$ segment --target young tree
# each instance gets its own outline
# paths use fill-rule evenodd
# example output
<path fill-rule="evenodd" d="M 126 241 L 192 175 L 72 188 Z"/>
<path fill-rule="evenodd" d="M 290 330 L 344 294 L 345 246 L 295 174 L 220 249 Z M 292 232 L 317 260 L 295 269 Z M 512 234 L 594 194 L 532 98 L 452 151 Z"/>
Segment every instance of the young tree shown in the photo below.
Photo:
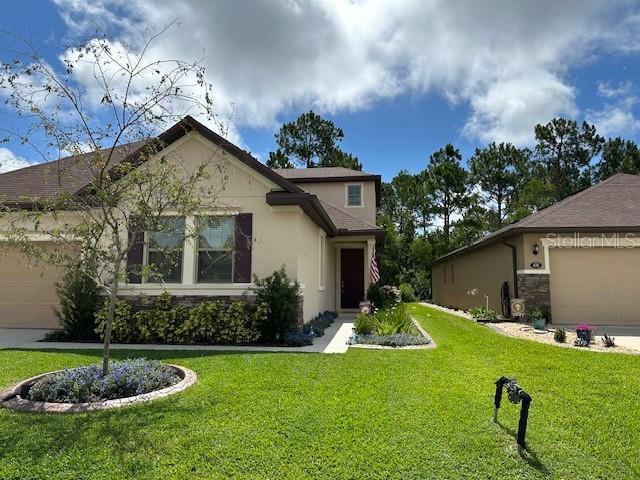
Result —
<path fill-rule="evenodd" d="M 113 315 L 120 286 L 130 276 L 161 278 L 180 248 L 171 246 L 157 254 L 157 265 L 127 268 L 129 253 L 139 246 L 144 232 L 165 232 L 187 238 L 190 234 L 187 227 L 180 232 L 166 214 L 184 217 L 216 203 L 215 199 L 225 182 L 224 161 L 214 163 L 211 158 L 188 161 L 175 152 L 162 152 L 170 138 L 158 136 L 158 132 L 183 118 L 185 112 L 199 113 L 214 121 L 210 91 L 201 66 L 196 62 L 149 59 L 152 43 L 160 33 L 152 36 L 134 53 L 131 49 L 104 39 L 94 40 L 66 52 L 62 70 L 49 65 L 27 41 L 22 43 L 27 49 L 1 68 L 0 83 L 10 106 L 24 119 L 25 129 L 5 127 L 6 137 L 29 144 L 46 159 L 50 151 L 71 153 L 72 157 L 51 167 L 47 181 L 58 187 L 52 196 L 27 199 L 29 210 L 12 203 L 5 203 L 4 222 L 6 236 L 29 256 L 65 267 L 77 266 L 79 256 L 87 259 L 80 264 L 93 266 L 85 274 L 95 278 L 108 297 L 108 315 L 104 337 L 103 372 L 108 372 Z M 45 250 L 33 238 L 34 232 L 62 246 L 54 252 Z M 188 117 L 171 130 L 171 135 L 191 129 L 196 122 Z M 86 178 L 87 185 L 78 190 L 78 178 Z M 76 74 L 79 70 L 85 83 L 80 83 Z M 42 135 L 44 148 L 35 142 Z"/>
<path fill-rule="evenodd" d="M 603 147 L 600 161 L 594 167 L 594 181 L 598 182 L 604 180 L 617 173 L 640 174 L 640 150 L 635 142 L 618 137 L 607 140 Z"/>
<path fill-rule="evenodd" d="M 600 152 L 604 139 L 598 135 L 594 126 L 584 122 L 579 128 L 576 121 L 560 118 L 555 118 L 545 125 L 537 124 L 534 129 L 537 142 L 536 149 L 538 159 L 545 168 L 548 181 L 554 185 L 555 193 L 555 200 L 558 201 L 589 184 L 589 177 L 584 174 L 592 158 Z"/>
<path fill-rule="evenodd" d="M 484 148 L 477 148 L 469 161 L 471 181 L 479 186 L 487 206 L 495 215 L 494 229 L 501 228 L 508 213 L 507 208 L 522 180 L 520 173 L 523 167 L 529 160 L 530 152 L 525 149 L 519 149 L 509 143 L 492 143 Z"/>
<path fill-rule="evenodd" d="M 295 121 L 285 123 L 275 136 L 279 149 L 275 152 L 271 152 L 267 165 L 273 168 L 290 168 L 289 165 L 296 164 L 309 168 L 320 166 L 341 166 L 361 171 L 362 166 L 355 157 L 343 151 L 338 147 L 344 136 L 343 130 L 329 120 L 324 119 L 312 111 L 300 115 Z"/>
<path fill-rule="evenodd" d="M 464 209 L 469 204 L 468 181 L 467 171 L 461 165 L 461 152 L 451 144 L 447 144 L 445 147 L 433 153 L 430 157 L 426 172 L 426 178 L 429 183 L 435 213 L 441 217 L 443 222 L 443 231 L 445 244 L 449 246 L 452 217 L 457 214 L 461 214 Z"/>

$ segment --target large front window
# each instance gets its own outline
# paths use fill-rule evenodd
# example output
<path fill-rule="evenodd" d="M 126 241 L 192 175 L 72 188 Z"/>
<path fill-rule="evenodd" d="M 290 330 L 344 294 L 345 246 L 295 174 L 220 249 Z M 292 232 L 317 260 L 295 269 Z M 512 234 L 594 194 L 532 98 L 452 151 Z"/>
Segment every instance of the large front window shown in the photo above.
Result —
<path fill-rule="evenodd" d="M 233 253 L 235 241 L 235 218 L 231 216 L 198 217 L 197 264 L 197 282 L 202 283 L 231 283 L 233 275 Z"/>
<path fill-rule="evenodd" d="M 183 252 L 185 225 L 185 219 L 182 217 L 163 217 L 159 223 L 157 230 L 148 233 L 148 243 L 146 263 L 150 267 L 146 281 L 150 283 L 157 283 L 161 281 L 165 283 L 180 283 L 182 280 Z"/>

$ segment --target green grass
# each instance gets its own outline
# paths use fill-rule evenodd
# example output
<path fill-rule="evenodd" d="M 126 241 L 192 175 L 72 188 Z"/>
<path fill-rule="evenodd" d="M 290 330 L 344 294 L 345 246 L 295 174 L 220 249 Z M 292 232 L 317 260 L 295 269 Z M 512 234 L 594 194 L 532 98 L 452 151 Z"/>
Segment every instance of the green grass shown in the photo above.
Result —
<path fill-rule="evenodd" d="M 482 326 L 428 308 L 412 305 L 411 310 L 438 345 L 434 350 L 351 350 L 345 355 L 292 354 L 215 354 L 191 352 L 117 352 L 116 357 L 143 355 L 177 363 L 197 371 L 199 383 L 179 395 L 144 405 L 119 410 L 67 416 L 18 413 L 0 409 L 0 479 L 206 478 L 446 478 L 640 478 L 640 409 L 640 357 L 566 349 L 501 336 Z M 0 385 L 6 385 L 41 372 L 95 362 L 99 352 L 0 351 Z M 531 451 L 525 459 L 518 455 L 514 438 L 519 408 L 504 401 L 499 426 L 491 423 L 494 382 L 500 375 L 514 375 L 533 397 L 527 438 Z"/>

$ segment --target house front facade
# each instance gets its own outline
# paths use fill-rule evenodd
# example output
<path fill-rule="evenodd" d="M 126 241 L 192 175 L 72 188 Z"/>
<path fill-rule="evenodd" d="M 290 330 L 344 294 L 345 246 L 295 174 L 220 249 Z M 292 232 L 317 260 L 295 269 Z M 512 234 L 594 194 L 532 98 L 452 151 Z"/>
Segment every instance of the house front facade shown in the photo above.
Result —
<path fill-rule="evenodd" d="M 640 176 L 619 174 L 501 229 L 469 246 L 452 252 L 438 259 L 432 267 L 432 296 L 435 304 L 462 309 L 486 305 L 504 315 L 509 316 L 509 299 L 514 298 L 524 299 L 526 311 L 536 304 L 550 307 L 552 323 L 556 325 L 573 325 L 587 323 L 599 326 L 640 326 Z"/>
<path fill-rule="evenodd" d="M 133 302 L 168 291 L 181 302 L 194 303 L 205 300 L 251 297 L 254 278 L 267 276 L 284 266 L 289 276 L 300 283 L 299 322 L 308 321 L 323 310 L 353 311 L 364 298 L 369 281 L 369 270 L 376 243 L 382 241 L 383 230 L 375 225 L 375 214 L 380 192 L 380 176 L 341 168 L 273 170 L 191 118 L 187 118 L 158 137 L 166 147 L 158 155 L 179 159 L 186 165 L 206 161 L 213 179 L 225 178 L 215 197 L 215 204 L 194 216 L 181 217 L 168 210 L 165 221 L 172 227 L 161 232 L 144 232 L 144 239 L 129 252 L 128 263 L 132 265 L 158 264 L 161 253 L 155 246 L 160 245 L 180 250 L 179 260 L 162 272 L 162 282 L 132 274 L 119 294 Z M 21 251 L 5 244 L 0 252 L 0 328 L 55 328 L 59 324 L 53 310 L 57 303 L 55 284 L 61 272 L 57 268 L 46 265 L 31 265 Z M 65 189 L 81 189 L 90 179 L 77 170 L 74 157 L 30 167 L 0 175 L 0 193 L 6 202 L 55 196 L 58 191 L 51 172 L 67 171 Z M 52 249 L 61 248 L 34 230 L 33 239 Z M 196 237 L 184 236 L 183 232 L 198 223 L 198 233 Z"/>

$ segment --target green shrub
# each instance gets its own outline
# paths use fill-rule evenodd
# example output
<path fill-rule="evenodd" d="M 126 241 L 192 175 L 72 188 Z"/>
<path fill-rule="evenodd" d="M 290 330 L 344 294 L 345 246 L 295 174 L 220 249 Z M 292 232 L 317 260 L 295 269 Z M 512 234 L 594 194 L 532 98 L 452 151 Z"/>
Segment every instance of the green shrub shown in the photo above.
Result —
<path fill-rule="evenodd" d="M 139 340 L 140 336 L 137 326 L 132 317 L 131 304 L 119 299 L 116 301 L 113 321 L 112 324 L 112 334 L 111 341 L 115 343 L 133 343 Z M 108 299 L 101 310 L 96 314 L 97 326 L 96 331 L 102 340 L 104 340 L 104 334 L 108 312 Z"/>
<path fill-rule="evenodd" d="M 557 329 L 554 333 L 554 340 L 559 343 L 565 343 L 566 341 L 566 331 L 563 329 Z"/>
<path fill-rule="evenodd" d="M 262 279 L 255 278 L 256 290 L 256 295 L 258 304 L 265 304 L 268 308 L 268 315 L 265 321 L 258 325 L 261 334 L 261 338 L 266 341 L 284 341 L 285 334 L 297 324 L 297 314 L 298 298 L 300 287 L 298 281 L 291 281 L 285 271 L 284 266 L 280 270 L 276 271 L 271 275 Z"/>
<path fill-rule="evenodd" d="M 363 314 L 359 314 L 356 318 L 354 326 L 356 334 L 363 335 L 377 334 L 382 336 L 403 333 L 413 333 L 413 324 L 404 304 L 400 303 L 394 307 L 378 311 L 371 315 Z"/>
<path fill-rule="evenodd" d="M 79 268 L 72 268 L 64 272 L 60 282 L 56 283 L 56 292 L 61 306 L 54 311 L 62 326 L 62 333 L 56 336 L 61 340 L 92 340 L 96 338 L 96 314 L 100 301 L 100 290 L 94 279 Z"/>
<path fill-rule="evenodd" d="M 373 304 L 376 309 L 388 309 L 401 302 L 401 294 L 398 288 L 388 285 L 381 285 L 377 283 L 371 283 L 367 290 L 367 299 Z"/>
<path fill-rule="evenodd" d="M 408 283 L 400 283 L 399 288 L 401 297 L 401 301 L 407 303 L 416 302 L 416 296 L 412 285 Z"/>
<path fill-rule="evenodd" d="M 469 309 L 468 313 L 475 319 L 481 321 L 494 322 L 498 320 L 498 313 L 484 306 L 479 306 L 481 307 L 476 307 Z"/>
<path fill-rule="evenodd" d="M 534 305 L 529 312 L 529 316 L 533 319 L 544 319 L 548 323 L 550 316 L 550 310 L 548 306 L 542 305 Z"/>
<path fill-rule="evenodd" d="M 355 331 L 357 334 L 364 335 L 368 335 L 374 333 L 377 327 L 377 318 L 373 315 L 369 315 L 362 313 L 356 317 L 354 325 Z"/>
<path fill-rule="evenodd" d="M 172 306 L 171 296 L 163 293 L 156 301 L 153 309 L 140 311 L 132 315 L 130 305 L 122 300 L 117 300 L 112 333 L 114 342 L 129 343 L 192 344 L 243 344 L 256 342 L 261 334 L 257 326 L 266 322 L 268 310 L 265 304 L 253 306 L 243 302 L 235 302 L 228 304 L 220 301 L 204 302 L 191 309 L 181 305 Z M 97 314 L 100 322 L 98 330 L 102 338 L 107 312 L 107 305 Z"/>

